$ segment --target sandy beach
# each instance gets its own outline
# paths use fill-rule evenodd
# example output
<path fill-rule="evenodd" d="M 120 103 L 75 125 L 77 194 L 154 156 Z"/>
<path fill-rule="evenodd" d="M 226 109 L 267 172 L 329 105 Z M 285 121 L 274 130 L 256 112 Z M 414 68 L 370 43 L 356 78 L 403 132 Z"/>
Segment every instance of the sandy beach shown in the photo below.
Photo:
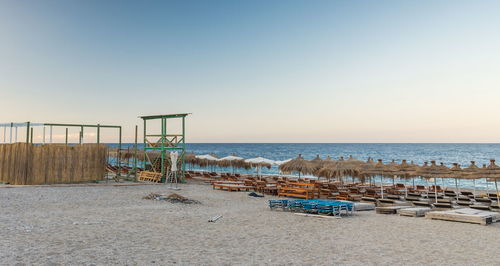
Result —
<path fill-rule="evenodd" d="M 384 265 L 388 264 L 409 265 L 425 264 L 440 265 L 471 265 L 475 264 L 494 265 L 499 263 L 498 248 L 500 241 L 500 223 L 486 226 L 377 214 L 373 211 L 357 212 L 355 216 L 338 219 L 327 219 L 299 216 L 291 213 L 268 210 L 267 200 L 273 197 L 253 198 L 242 192 L 231 192 L 217 191 L 204 184 L 192 183 L 182 185 L 179 194 L 200 201 L 201 205 L 189 205 L 141 199 L 151 192 L 168 194 L 173 191 L 162 185 L 147 186 L 99 187 L 41 187 L 1 188 L 0 245 L 0 262 L 6 265 L 41 264 L 58 265 L 99 265 L 118 264 L 122 265 L 209 264 L 355 264 Z M 217 215 L 224 215 L 216 223 L 208 223 L 209 218 Z"/>

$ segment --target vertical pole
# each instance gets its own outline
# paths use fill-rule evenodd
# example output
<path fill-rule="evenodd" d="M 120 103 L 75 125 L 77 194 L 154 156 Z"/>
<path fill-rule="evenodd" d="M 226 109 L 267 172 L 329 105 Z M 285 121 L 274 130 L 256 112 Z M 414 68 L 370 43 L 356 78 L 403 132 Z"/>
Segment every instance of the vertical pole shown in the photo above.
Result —
<path fill-rule="evenodd" d="M 97 127 L 97 144 L 100 144 L 100 124 L 98 124 Z"/>
<path fill-rule="evenodd" d="M 165 168 L 164 162 L 165 160 L 165 145 L 166 125 L 166 120 L 165 118 L 161 118 L 161 165 L 161 175 L 164 183 L 166 183 Z"/>
<path fill-rule="evenodd" d="M 182 119 L 182 148 L 181 167 L 182 171 L 181 176 L 181 182 L 184 182 L 185 180 L 185 173 L 186 169 L 185 160 L 185 151 L 186 153 L 185 144 L 185 116 L 183 116 Z M 233 168 L 233 174 L 234 172 L 234 166 Z"/>
<path fill-rule="evenodd" d="M 45 132 L 46 134 L 46 129 L 44 125 L 43 127 L 43 131 L 42 144 L 45 144 L 45 134 L 46 136 Z"/>
<path fill-rule="evenodd" d="M 18 141 L 18 128 L 16 125 L 15 130 L 15 141 L 13 141 L 17 143 Z M 29 133 L 29 128 L 27 130 Z"/>
<path fill-rule="evenodd" d="M 6 143 L 6 131 L 7 127 L 5 126 L 2 128 L 4 129 L 3 142 L 4 143 Z"/>
<path fill-rule="evenodd" d="M 83 142 L 84 127 L 82 125 L 81 127 L 79 139 L 79 144 L 82 144 Z"/>
<path fill-rule="evenodd" d="M 496 189 L 497 203 L 497 207 L 499 207 L 500 205 L 500 197 L 498 188 L 497 179 L 495 176 L 495 185 Z"/>
<path fill-rule="evenodd" d="M 476 180 L 474 177 L 473 182 L 473 187 L 474 185 L 473 192 L 473 196 L 475 200 L 476 198 Z"/>
<path fill-rule="evenodd" d="M 146 142 L 147 136 L 147 124 L 146 119 L 143 119 L 143 150 L 144 154 L 143 163 L 143 169 L 146 170 L 146 165 L 147 157 L 146 152 L 147 154 L 146 146 L 147 140 Z"/>
<path fill-rule="evenodd" d="M 12 143 L 12 136 L 13 132 L 12 131 L 13 127 L 13 123 L 11 121 L 10 130 L 10 141 L 8 142 Z"/>
<path fill-rule="evenodd" d="M 383 184 L 383 179 L 381 175 L 381 186 L 380 184 L 381 188 L 381 198 L 384 199 L 384 195 Z"/>
<path fill-rule="evenodd" d="M 434 178 L 434 184 L 435 182 L 434 189 L 435 199 L 435 203 L 439 202 L 438 201 L 438 198 L 437 193 L 438 195 L 437 190 L 437 178 Z"/>
<path fill-rule="evenodd" d="M 29 143 L 30 137 L 30 122 L 28 122 L 26 123 L 27 127 L 27 134 L 26 143 Z M 17 126 L 16 128 L 16 139 L 17 137 Z"/>
<path fill-rule="evenodd" d="M 120 125 L 119 130 L 119 136 L 118 153 L 118 169 L 119 169 L 118 173 L 118 177 L 121 176 L 122 167 L 121 166 L 121 156 L 122 140 L 122 128 Z"/>
<path fill-rule="evenodd" d="M 31 132 L 30 137 L 30 142 L 32 145 L 33 141 L 33 127 L 31 127 L 30 132 Z"/>
<path fill-rule="evenodd" d="M 49 138 L 51 145 L 53 142 L 53 127 L 51 124 L 50 129 L 50 138 Z"/>
<path fill-rule="evenodd" d="M 137 161 L 138 143 L 138 127 L 136 124 L 135 129 L 135 135 L 134 152 L 134 175 L 137 180 L 137 165 L 138 159 Z"/>
<path fill-rule="evenodd" d="M 66 128 L 65 131 L 65 145 L 68 145 L 68 128 Z"/>

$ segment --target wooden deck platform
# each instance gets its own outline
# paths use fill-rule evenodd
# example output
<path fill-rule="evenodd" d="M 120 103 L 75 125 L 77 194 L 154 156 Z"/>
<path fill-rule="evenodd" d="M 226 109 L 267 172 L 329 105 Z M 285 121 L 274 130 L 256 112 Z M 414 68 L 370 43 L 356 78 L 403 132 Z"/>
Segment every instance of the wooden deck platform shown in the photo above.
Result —
<path fill-rule="evenodd" d="M 397 214 L 398 210 L 403 208 L 407 208 L 407 206 L 388 206 L 386 207 L 376 207 L 376 213 L 381 214 Z"/>
<path fill-rule="evenodd" d="M 479 224 L 483 225 L 487 225 L 500 220 L 500 213 L 495 212 L 485 211 L 468 208 L 453 210 L 445 211 L 433 211 L 425 213 L 425 217 L 429 219 L 450 221 Z"/>
<path fill-rule="evenodd" d="M 399 209 L 399 211 L 398 212 L 400 216 L 420 217 L 424 217 L 427 212 L 431 211 L 431 208 L 425 207 L 417 207 L 413 208 L 407 208 Z"/>

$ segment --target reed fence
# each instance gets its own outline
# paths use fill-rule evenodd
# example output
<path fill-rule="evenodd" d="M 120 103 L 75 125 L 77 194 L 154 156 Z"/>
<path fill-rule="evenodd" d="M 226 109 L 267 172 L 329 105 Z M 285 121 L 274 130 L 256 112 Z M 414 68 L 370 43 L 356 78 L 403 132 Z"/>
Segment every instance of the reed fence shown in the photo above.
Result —
<path fill-rule="evenodd" d="M 35 145 L 28 143 L 17 143 L 13 144 L 0 144 L 0 182 L 18 185 L 51 184 L 54 183 L 73 183 L 97 180 L 102 180 L 106 173 L 106 163 L 107 147 L 102 144 L 87 144 L 72 146 L 57 144 Z"/>

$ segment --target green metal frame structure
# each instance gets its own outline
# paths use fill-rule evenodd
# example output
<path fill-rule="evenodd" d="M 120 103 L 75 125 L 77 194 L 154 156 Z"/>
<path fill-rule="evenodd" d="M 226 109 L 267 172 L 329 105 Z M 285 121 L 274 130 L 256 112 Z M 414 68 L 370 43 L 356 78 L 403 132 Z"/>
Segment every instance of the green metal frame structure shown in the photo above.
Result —
<path fill-rule="evenodd" d="M 97 144 L 100 144 L 100 139 L 101 129 L 106 128 L 118 129 L 119 133 L 118 138 L 118 150 L 121 151 L 122 141 L 122 127 L 115 125 L 88 124 L 76 124 L 54 123 L 36 123 L 28 122 L 16 123 L 10 122 L 12 123 L 6 123 L 0 124 L 0 128 L 3 127 L 4 129 L 3 139 L 3 143 L 7 143 L 7 132 L 6 128 L 10 128 L 10 138 L 9 143 L 12 143 L 13 137 L 13 128 L 15 128 L 15 142 L 17 142 L 17 127 L 26 127 L 26 143 L 33 143 L 33 127 L 43 127 L 43 144 L 45 144 L 45 140 L 46 136 L 45 128 L 48 127 L 50 128 L 49 137 L 49 143 L 52 143 L 52 131 L 53 127 L 65 127 L 65 144 L 68 145 L 68 128 L 73 127 L 80 128 L 79 139 L 79 144 L 83 144 L 84 128 L 95 128 L 97 132 L 96 136 L 97 140 Z M 117 176 L 119 176 L 122 170 L 120 158 L 118 158 L 118 170 Z"/>
<path fill-rule="evenodd" d="M 167 174 L 165 162 L 167 158 L 167 152 L 177 151 L 180 152 L 179 160 L 181 164 L 181 173 L 179 176 L 181 181 L 184 181 L 185 173 L 185 119 L 191 113 L 184 113 L 182 114 L 168 114 L 162 115 L 140 116 L 143 121 L 143 131 L 144 135 L 143 140 L 144 148 L 144 153 L 143 168 L 146 169 L 146 165 L 149 161 L 149 164 L 153 165 L 153 162 L 148 158 L 147 153 L 149 151 L 158 151 L 161 155 L 161 170 L 162 182 L 166 182 L 167 178 Z M 167 119 L 181 119 L 182 125 L 181 134 L 169 134 L 167 127 Z M 154 120 L 159 120 L 161 125 L 161 134 L 150 134 L 147 127 L 148 123 Z"/>

